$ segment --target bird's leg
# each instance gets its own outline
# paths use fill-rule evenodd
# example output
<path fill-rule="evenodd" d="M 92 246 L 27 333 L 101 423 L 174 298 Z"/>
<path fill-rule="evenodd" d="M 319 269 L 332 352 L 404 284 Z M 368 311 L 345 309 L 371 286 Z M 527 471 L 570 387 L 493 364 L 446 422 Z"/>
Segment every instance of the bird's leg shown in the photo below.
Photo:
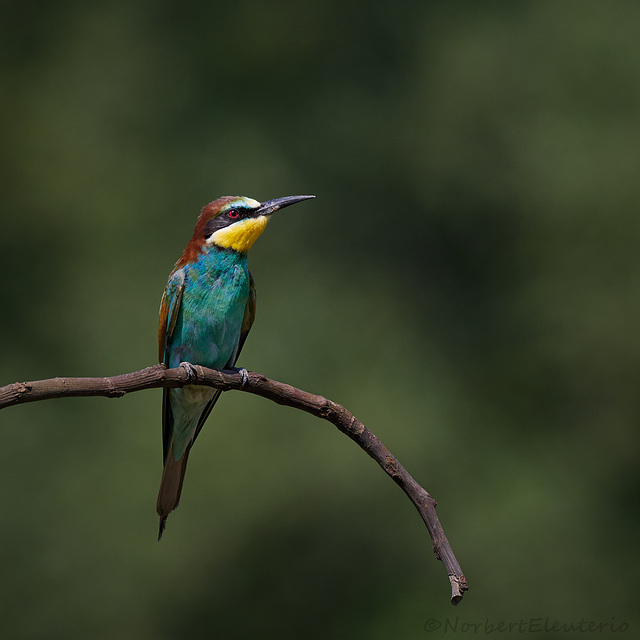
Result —
<path fill-rule="evenodd" d="M 185 371 L 187 375 L 187 382 L 190 383 L 197 379 L 197 372 L 195 368 L 191 363 L 187 362 L 181 362 L 178 367 L 182 367 Z"/>
<path fill-rule="evenodd" d="M 246 368 L 229 367 L 229 370 L 234 372 L 240 374 L 242 381 L 242 387 L 244 388 L 249 382 L 249 374 Z"/>

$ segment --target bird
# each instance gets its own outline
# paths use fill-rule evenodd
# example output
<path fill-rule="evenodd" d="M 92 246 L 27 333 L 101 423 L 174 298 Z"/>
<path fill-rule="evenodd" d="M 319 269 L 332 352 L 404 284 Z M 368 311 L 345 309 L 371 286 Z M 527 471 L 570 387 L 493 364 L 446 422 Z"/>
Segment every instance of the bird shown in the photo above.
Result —
<path fill-rule="evenodd" d="M 309 195 L 280 197 L 262 202 L 243 196 L 223 196 L 209 203 L 201 210 L 192 237 L 170 275 L 162 297 L 159 318 L 159 362 L 170 368 L 200 365 L 210 368 L 234 368 L 255 317 L 256 297 L 254 281 L 247 264 L 247 252 L 265 229 L 272 214 L 286 207 L 316 197 Z M 221 393 L 220 389 L 188 384 L 181 388 L 164 388 L 162 411 L 163 469 L 156 507 L 160 519 L 158 541 L 162 538 L 168 515 L 178 506 L 190 450 Z"/>

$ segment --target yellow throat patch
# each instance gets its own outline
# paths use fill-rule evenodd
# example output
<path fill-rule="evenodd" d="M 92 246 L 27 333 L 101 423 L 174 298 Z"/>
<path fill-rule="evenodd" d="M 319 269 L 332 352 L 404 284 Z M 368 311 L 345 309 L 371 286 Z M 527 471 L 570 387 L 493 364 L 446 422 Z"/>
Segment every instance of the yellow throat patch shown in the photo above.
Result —
<path fill-rule="evenodd" d="M 207 239 L 207 244 L 214 244 L 220 247 L 231 249 L 245 254 L 264 230 L 268 222 L 268 216 L 259 216 L 256 218 L 248 218 L 216 231 Z"/>

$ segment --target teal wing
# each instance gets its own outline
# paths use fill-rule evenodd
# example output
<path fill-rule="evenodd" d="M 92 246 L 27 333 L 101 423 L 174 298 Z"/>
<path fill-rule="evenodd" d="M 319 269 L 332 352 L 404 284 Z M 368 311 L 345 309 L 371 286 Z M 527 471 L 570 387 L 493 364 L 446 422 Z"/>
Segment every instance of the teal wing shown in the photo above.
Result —
<path fill-rule="evenodd" d="M 256 307 L 256 293 L 255 284 L 251 273 L 249 273 L 250 281 L 250 288 L 249 297 L 245 308 L 238 347 L 227 366 L 234 366 L 240 353 L 255 319 Z"/>
<path fill-rule="evenodd" d="M 249 297 L 245 309 L 238 346 L 225 366 L 227 368 L 234 366 L 238 358 L 255 319 L 256 305 L 256 292 L 254 280 L 250 272 L 250 288 Z M 221 393 L 221 390 L 216 390 L 214 395 L 203 411 L 198 422 L 191 444 L 193 443 L 203 427 Z"/>
<path fill-rule="evenodd" d="M 182 300 L 185 278 L 184 270 L 180 269 L 174 272 L 169 279 L 161 301 L 158 338 L 159 344 L 159 361 L 168 367 L 169 347 L 176 324 Z M 166 461 L 171 439 L 173 420 L 169 400 L 169 389 L 163 387 L 163 416 L 162 420 L 163 442 L 163 461 Z"/>

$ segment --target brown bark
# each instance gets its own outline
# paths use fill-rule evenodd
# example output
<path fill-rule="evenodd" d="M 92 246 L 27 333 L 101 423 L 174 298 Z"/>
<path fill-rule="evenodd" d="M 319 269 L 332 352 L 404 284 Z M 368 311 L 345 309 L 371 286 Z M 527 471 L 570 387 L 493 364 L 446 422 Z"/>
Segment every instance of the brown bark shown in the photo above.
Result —
<path fill-rule="evenodd" d="M 360 446 L 400 486 L 419 512 L 430 534 L 435 555 L 444 564 L 451 586 L 451 601 L 455 605 L 460 602 L 467 588 L 467 583 L 437 516 L 435 499 L 415 481 L 399 462 L 373 433 L 344 407 L 328 399 L 267 378 L 262 374 L 250 372 L 243 377 L 240 372 L 208 369 L 199 365 L 167 369 L 161 364 L 135 372 L 106 378 L 55 378 L 32 382 L 16 383 L 0 388 L 0 409 L 17 404 L 61 397 L 88 396 L 120 397 L 131 392 L 160 387 L 180 387 L 186 384 L 198 384 L 227 390 L 239 390 L 264 397 L 277 403 L 302 410 L 330 422 Z"/>

